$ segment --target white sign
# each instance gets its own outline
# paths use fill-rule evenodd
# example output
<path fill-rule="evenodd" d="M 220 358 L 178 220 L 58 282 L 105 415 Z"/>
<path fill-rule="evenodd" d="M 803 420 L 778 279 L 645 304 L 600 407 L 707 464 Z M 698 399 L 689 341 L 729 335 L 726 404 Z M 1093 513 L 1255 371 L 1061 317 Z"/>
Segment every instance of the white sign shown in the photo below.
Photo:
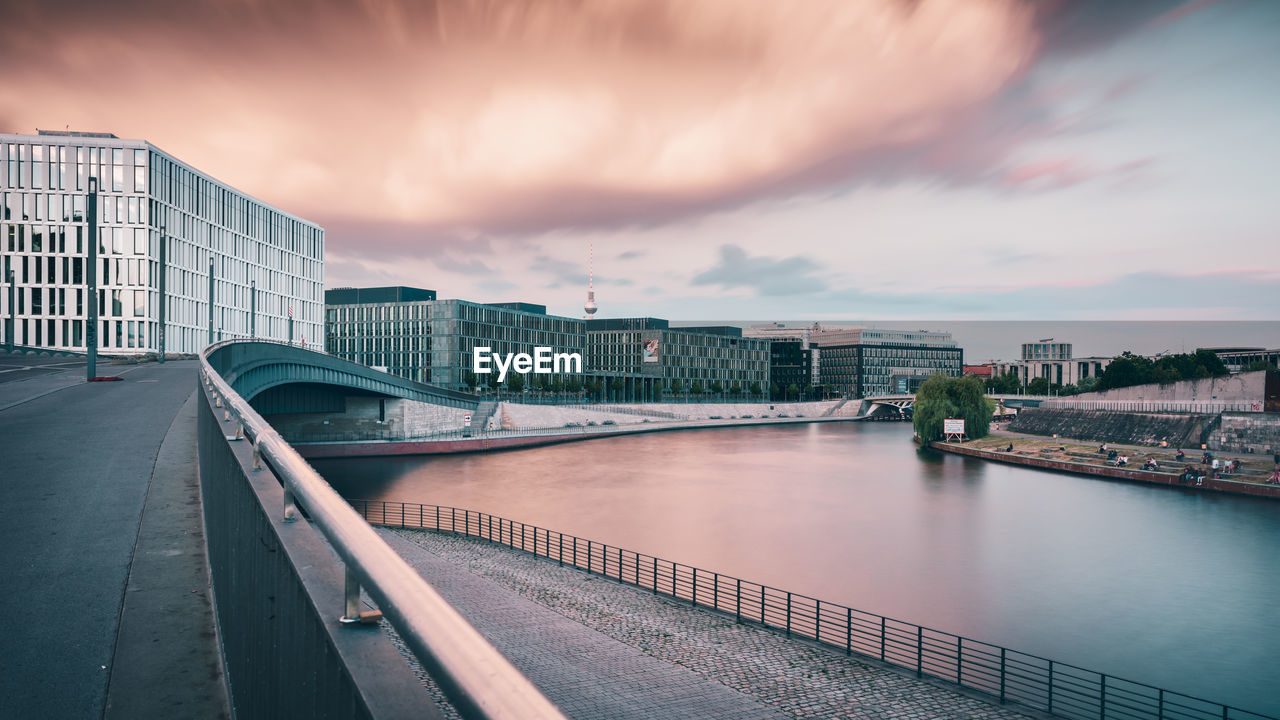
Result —
<path fill-rule="evenodd" d="M 464 423 L 469 426 L 472 422 L 472 415 L 470 414 L 465 414 L 464 417 Z"/>
<path fill-rule="evenodd" d="M 952 419 L 948 418 L 943 420 L 943 433 L 947 435 L 953 435 L 951 434 L 962 435 L 965 433 L 965 421 L 963 418 L 959 419 Z"/>

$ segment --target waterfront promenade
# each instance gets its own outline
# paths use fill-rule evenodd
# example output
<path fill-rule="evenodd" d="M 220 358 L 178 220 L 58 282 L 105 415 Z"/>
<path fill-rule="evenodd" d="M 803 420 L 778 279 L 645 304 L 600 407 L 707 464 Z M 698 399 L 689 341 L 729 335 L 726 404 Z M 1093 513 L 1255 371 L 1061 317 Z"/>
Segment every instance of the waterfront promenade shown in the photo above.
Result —
<path fill-rule="evenodd" d="M 216 718 L 228 716 L 210 610 L 195 463 L 195 361 L 116 366 L 101 360 L 98 374 L 123 377 L 119 382 L 85 383 L 83 359 L 0 353 L 0 434 L 4 439 L 3 473 L 0 481 L 0 572 L 6 580 L 0 610 L 9 622 L 0 644 L 5 670 L 0 676 L 0 717 Z"/>
<path fill-rule="evenodd" d="M 1004 719 L 1036 717 L 966 695 L 953 686 L 943 686 L 751 625 L 735 623 L 732 617 L 694 608 L 682 603 L 478 539 L 424 531 L 380 528 L 379 533 L 571 718 L 671 718 L 907 718 Z"/>

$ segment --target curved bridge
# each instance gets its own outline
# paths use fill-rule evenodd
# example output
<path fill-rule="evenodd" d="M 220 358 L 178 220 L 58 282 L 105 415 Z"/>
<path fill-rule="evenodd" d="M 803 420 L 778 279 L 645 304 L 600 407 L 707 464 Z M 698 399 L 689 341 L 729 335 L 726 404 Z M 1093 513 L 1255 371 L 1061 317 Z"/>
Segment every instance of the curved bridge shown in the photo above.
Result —
<path fill-rule="evenodd" d="M 251 400 L 269 390 L 290 385 L 301 385 L 319 389 L 400 398 L 459 408 L 474 409 L 479 401 L 474 396 L 429 385 L 391 375 L 363 365 L 284 343 L 259 340 L 229 340 L 215 344 L 205 351 L 205 357 L 212 368 L 245 400 Z"/>

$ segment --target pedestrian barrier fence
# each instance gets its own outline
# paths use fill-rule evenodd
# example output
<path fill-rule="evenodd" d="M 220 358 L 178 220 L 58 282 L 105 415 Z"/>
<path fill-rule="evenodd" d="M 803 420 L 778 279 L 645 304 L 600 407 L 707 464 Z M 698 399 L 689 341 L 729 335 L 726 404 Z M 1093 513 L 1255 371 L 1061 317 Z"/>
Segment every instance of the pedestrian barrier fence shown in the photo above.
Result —
<path fill-rule="evenodd" d="M 1221 402 L 1179 401 L 1119 401 L 1078 400 L 1066 398 L 1054 398 L 1041 401 L 1040 408 L 1053 408 L 1126 412 L 1217 414 L 1224 412 L 1262 412 L 1262 402 Z"/>
<path fill-rule="evenodd" d="M 1276 718 L 1058 662 L 984 642 L 871 613 L 477 511 L 444 506 L 400 502 L 351 500 L 351 504 L 370 524 L 447 532 L 485 539 L 669 597 L 730 615 L 738 622 L 751 623 L 882 662 L 984 694 L 1003 703 L 1011 703 L 1073 720 L 1272 720 Z"/>

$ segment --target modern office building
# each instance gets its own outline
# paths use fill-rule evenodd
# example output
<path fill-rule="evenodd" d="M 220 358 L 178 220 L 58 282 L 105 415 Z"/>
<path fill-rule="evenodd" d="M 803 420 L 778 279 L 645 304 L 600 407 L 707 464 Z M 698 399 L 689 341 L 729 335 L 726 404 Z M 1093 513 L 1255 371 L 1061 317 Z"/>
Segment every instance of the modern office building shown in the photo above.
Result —
<path fill-rule="evenodd" d="M 431 302 L 430 321 L 432 356 L 430 383 L 449 388 L 467 388 L 468 375 L 473 367 L 474 348 L 487 346 L 493 354 L 533 353 L 535 347 L 549 347 L 553 353 L 577 353 L 585 358 L 585 329 L 584 320 L 547 314 L 545 306 L 526 303 L 481 304 L 462 300 L 450 299 Z M 568 381 L 570 374 L 548 374 L 539 376 L 545 381 Z M 482 384 L 488 379 L 482 377 L 477 379 Z"/>
<path fill-rule="evenodd" d="M 811 341 L 820 351 L 821 381 L 835 390 L 856 397 L 913 393 L 932 375 L 939 373 L 959 378 L 963 364 L 963 352 L 948 333 L 942 332 L 889 330 L 860 328 L 827 330 L 813 335 Z"/>
<path fill-rule="evenodd" d="M 1056 343 L 1051 339 L 1022 344 L 1022 359 L 1015 362 L 998 362 L 993 365 L 993 374 L 1001 376 L 1014 371 L 1024 385 L 1037 378 L 1044 378 L 1053 386 L 1078 385 L 1083 379 L 1099 377 L 1113 359 L 1108 357 L 1072 357 L 1072 343 Z"/>
<path fill-rule="evenodd" d="M 785 395 L 791 392 L 790 389 L 793 385 L 799 392 L 809 392 L 813 385 L 812 364 L 813 350 L 805 346 L 805 342 L 798 338 L 776 338 L 770 340 L 770 374 L 772 386 Z"/>
<path fill-rule="evenodd" d="M 438 300 L 434 290 L 406 287 L 377 287 L 373 288 L 343 288 L 326 291 L 326 349 L 333 355 L 381 369 L 399 376 L 452 389 L 467 389 L 475 347 L 488 347 L 493 354 L 533 353 L 536 346 L 550 347 L 557 353 L 584 353 L 585 332 L 582 320 L 546 314 L 546 306 L 527 303 L 483 304 L 454 299 Z M 568 379 L 555 374 L 546 376 L 547 380 Z M 484 385 L 488 378 L 476 377 L 477 384 Z"/>
<path fill-rule="evenodd" d="M 325 350 L 335 356 L 381 369 L 398 376 L 421 382 L 429 382 L 432 361 L 429 316 L 430 301 L 437 299 L 435 291 L 401 286 L 364 288 L 339 288 L 325 291 Z"/>
<path fill-rule="evenodd" d="M 15 345 L 84 352 L 91 302 L 98 307 L 97 345 L 105 354 L 133 354 L 156 351 L 163 341 L 166 352 L 195 353 L 219 338 L 254 336 L 280 340 L 320 343 L 323 330 L 322 308 L 324 232 L 319 226 L 266 204 L 211 177 L 142 140 L 121 139 L 108 133 L 38 131 L 36 135 L 0 134 L 0 284 L 0 313 Z M 96 185 L 97 267 L 89 268 L 88 201 L 91 179 Z M 96 280 L 97 298 L 89 297 L 89 280 Z"/>
<path fill-rule="evenodd" d="M 811 344 L 812 335 L 823 331 L 823 327 L 817 322 L 810 325 L 788 325 L 784 323 L 773 323 L 752 325 L 743 331 L 744 337 L 769 339 L 775 341 L 799 341 L 801 350 L 808 356 L 809 368 L 807 375 L 808 385 L 798 385 L 802 387 L 821 384 L 820 369 L 820 349 Z M 788 376 L 787 385 L 792 382 L 793 371 L 789 370 L 791 359 L 789 355 L 792 351 L 785 348 L 775 347 L 773 352 L 784 365 L 775 364 L 772 379 L 773 384 L 781 384 L 779 371 Z"/>
<path fill-rule="evenodd" d="M 1064 361 L 1072 358 L 1072 344 L 1055 342 L 1053 338 L 1046 338 L 1033 343 L 1022 343 L 1021 360 L 1026 361 Z"/>
<path fill-rule="evenodd" d="M 1207 348 L 1218 356 L 1230 372 L 1235 373 L 1241 372 L 1244 368 L 1259 362 L 1264 363 L 1275 369 L 1280 368 L 1280 349 L 1268 349 L 1257 347 L 1233 347 L 1229 348 Z"/>
<path fill-rule="evenodd" d="M 769 340 L 743 337 L 741 328 L 729 326 L 671 327 L 668 320 L 644 317 L 588 320 L 586 324 L 587 338 L 587 371 L 612 387 L 615 379 L 620 381 L 622 397 L 633 399 L 660 399 L 664 392 L 671 392 L 674 381 L 678 380 L 681 394 L 690 392 L 695 382 L 706 392 L 718 381 L 724 393 L 731 392 L 735 384 L 739 393 L 749 393 L 752 383 L 758 383 L 763 393 L 769 386 Z"/>

